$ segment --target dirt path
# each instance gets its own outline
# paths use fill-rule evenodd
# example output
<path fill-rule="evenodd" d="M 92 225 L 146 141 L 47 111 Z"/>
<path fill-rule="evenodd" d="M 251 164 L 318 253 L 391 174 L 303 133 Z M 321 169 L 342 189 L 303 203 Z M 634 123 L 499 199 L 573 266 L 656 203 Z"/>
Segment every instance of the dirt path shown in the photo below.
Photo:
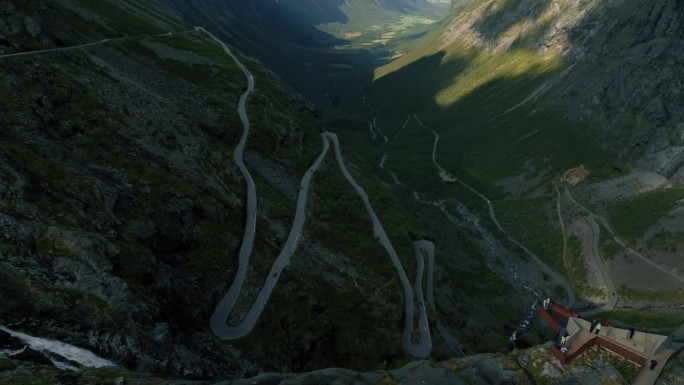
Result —
<path fill-rule="evenodd" d="M 11 58 L 50 53 L 72 51 L 70 50 L 81 49 L 108 43 L 120 42 L 122 41 L 146 37 L 170 37 L 181 34 L 185 34 L 200 31 L 197 26 L 196 28 L 189 30 L 149 35 L 141 35 L 102 39 L 98 41 L 72 46 L 29 51 L 5 54 L 0 55 L 0 58 Z"/>

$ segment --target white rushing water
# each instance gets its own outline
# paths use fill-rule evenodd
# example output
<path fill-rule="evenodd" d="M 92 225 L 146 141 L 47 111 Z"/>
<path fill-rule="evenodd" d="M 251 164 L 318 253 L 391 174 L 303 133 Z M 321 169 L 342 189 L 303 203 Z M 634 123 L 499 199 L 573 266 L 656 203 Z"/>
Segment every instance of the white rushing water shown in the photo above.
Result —
<path fill-rule="evenodd" d="M 387 157 L 386 153 L 385 155 L 382 155 L 380 159 L 379 166 L 381 168 L 383 168 L 387 158 Z"/>
<path fill-rule="evenodd" d="M 66 362 L 54 358 L 50 358 L 54 365 L 62 369 L 75 370 L 78 369 L 67 362 L 76 363 L 83 366 L 96 368 L 110 366 L 117 366 L 114 362 L 107 360 L 96 355 L 90 351 L 59 341 L 35 337 L 19 332 L 14 331 L 0 324 L 0 330 L 5 332 L 18 339 L 34 350 L 42 352 L 49 352 L 64 359 Z M 20 353 L 23 349 L 16 351 L 0 351 L 7 355 L 12 355 Z"/>

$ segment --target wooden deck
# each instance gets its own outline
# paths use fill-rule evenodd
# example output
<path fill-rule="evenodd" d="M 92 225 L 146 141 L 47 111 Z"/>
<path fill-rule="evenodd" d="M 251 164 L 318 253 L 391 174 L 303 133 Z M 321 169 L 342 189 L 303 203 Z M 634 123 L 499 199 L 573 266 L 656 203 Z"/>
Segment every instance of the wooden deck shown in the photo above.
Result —
<path fill-rule="evenodd" d="M 671 337 L 637 331 L 632 339 L 628 339 L 629 331 L 625 329 L 603 326 L 598 334 L 589 332 L 590 322 L 580 318 L 575 318 L 573 312 L 555 303 L 548 311 L 538 304 L 534 307 L 542 318 L 556 331 L 567 330 L 568 338 L 566 345 L 567 351 L 564 355 L 559 349 L 558 344 L 550 348 L 550 352 L 564 364 L 576 358 L 592 346 L 597 345 L 639 365 L 641 369 L 629 385 L 654 385 L 667 363 L 673 359 L 684 350 L 684 344 L 673 343 Z M 565 318 L 565 325 L 562 325 L 552 313 Z M 654 369 L 650 370 L 650 362 L 654 358 L 658 363 Z"/>

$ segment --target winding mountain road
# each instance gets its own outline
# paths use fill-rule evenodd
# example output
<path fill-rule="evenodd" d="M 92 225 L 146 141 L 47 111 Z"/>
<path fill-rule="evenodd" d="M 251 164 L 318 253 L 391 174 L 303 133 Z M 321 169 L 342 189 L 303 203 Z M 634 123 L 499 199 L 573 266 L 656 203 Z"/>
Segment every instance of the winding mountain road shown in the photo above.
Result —
<path fill-rule="evenodd" d="M 582 312 L 583 316 L 590 316 L 604 311 L 608 311 L 614 309 L 618 300 L 618 296 L 613 282 L 601 257 L 598 242 L 600 238 L 600 230 L 595 221 L 595 216 L 591 215 L 586 217 L 587 221 L 592 228 L 592 254 L 596 262 L 605 284 L 607 292 L 608 301 L 603 307 Z M 556 207 L 560 225 L 563 236 L 563 260 L 566 267 L 569 265 L 567 259 L 567 235 L 562 213 L 561 194 L 558 188 L 556 190 L 557 194 Z"/>
<path fill-rule="evenodd" d="M 227 319 L 235 306 L 246 277 L 255 236 L 257 207 L 256 188 L 252 177 L 244 162 L 244 151 L 250 129 L 250 124 L 246 109 L 247 99 L 254 90 L 255 82 L 251 73 L 222 41 L 202 27 L 195 27 L 189 30 L 149 35 L 130 36 L 104 39 L 94 42 L 72 46 L 5 54 L 0 55 L 0 59 L 69 51 L 109 43 L 144 37 L 168 37 L 195 32 L 206 34 L 230 56 L 247 79 L 247 89 L 240 97 L 237 108 L 240 119 L 243 125 L 243 133 L 234 153 L 234 159 L 243 176 L 246 186 L 246 216 L 245 231 L 239 253 L 239 263 L 238 270 L 229 290 L 219 302 L 210 320 L 210 327 L 217 336 L 228 339 L 240 338 L 251 332 L 263 311 L 282 272 L 296 248 L 304 224 L 306 203 L 311 180 L 327 153 L 332 142 L 335 150 L 337 163 L 348 181 L 355 189 L 361 198 L 372 221 L 375 235 L 388 252 L 404 289 L 405 305 L 405 325 L 402 335 L 403 346 L 411 355 L 419 357 L 428 357 L 432 348 L 429 325 L 422 292 L 423 261 L 422 251 L 430 241 L 420 241 L 421 248 L 416 247 L 416 258 L 420 259 L 420 269 L 416 277 L 416 296 L 419 306 L 418 322 L 420 342 L 416 343 L 412 342 L 412 332 L 414 325 L 414 294 L 407 276 L 391 243 L 373 209 L 363 188 L 357 184 L 347 169 L 342 156 L 336 135 L 328 132 L 321 134 L 322 142 L 322 151 L 302 178 L 295 215 L 290 233 L 250 311 L 237 326 L 227 325 Z M 428 273 L 429 293 L 432 292 L 432 262 L 429 262 Z M 435 253 L 433 244 L 431 254 Z"/>
<path fill-rule="evenodd" d="M 438 315 L 434 294 L 434 276 L 435 254 L 435 248 L 434 243 L 426 240 L 419 240 L 414 242 L 415 255 L 417 260 L 418 266 L 420 266 L 420 273 L 417 272 L 417 276 L 422 276 L 422 266 L 424 263 L 424 257 L 428 257 L 427 286 L 427 300 L 436 319 L 436 325 L 438 331 L 451 351 L 462 356 L 466 354 L 460 349 L 460 343 L 440 321 Z M 416 278 L 416 294 L 417 298 L 422 298 L 422 290 L 418 293 L 418 289 L 422 283 Z"/>
<path fill-rule="evenodd" d="M 499 230 L 507 237 L 508 241 L 516 245 L 534 260 L 541 269 L 547 275 L 566 291 L 566 300 L 565 307 L 570 308 L 575 304 L 575 294 L 568 282 L 546 264 L 539 257 L 509 234 L 497 220 L 492 203 L 488 198 L 464 182 L 448 173 L 436 160 L 436 155 L 439 138 L 439 134 L 432 129 L 424 125 L 414 113 L 415 120 L 425 129 L 433 133 L 435 140 L 433 144 L 432 160 L 437 169 L 442 180 L 448 182 L 457 182 L 485 201 L 488 206 L 489 216 Z"/>
<path fill-rule="evenodd" d="M 676 273 L 665 268 L 652 261 L 652 260 L 630 247 L 623 241 L 619 238 L 617 236 L 609 225 L 605 217 L 599 215 L 592 212 L 576 201 L 568 189 L 565 187 L 565 191 L 570 200 L 590 217 L 592 217 L 594 221 L 600 221 L 604 227 L 608 230 L 614 241 L 627 250 L 627 252 L 637 257 L 652 267 L 669 276 L 683 283 L 684 283 L 684 278 Z"/>
<path fill-rule="evenodd" d="M 254 87 L 254 79 L 249 71 L 222 41 L 202 28 L 198 28 L 209 36 L 231 57 L 247 79 L 248 87 L 239 99 L 238 112 L 243 125 L 243 134 L 233 156 L 246 182 L 247 194 L 247 217 L 243 239 L 239 254 L 239 267 L 231 287 L 218 304 L 210 320 L 210 326 L 213 332 L 221 338 L 234 339 L 244 336 L 252 330 L 265 307 L 282 272 L 296 248 L 304 222 L 306 205 L 311 178 L 315 174 L 326 155 L 332 142 L 338 166 L 347 180 L 359 195 L 372 222 L 375 236 L 388 253 L 400 279 L 404 290 L 405 306 L 405 323 L 401 342 L 408 353 L 417 357 L 428 357 L 432 348 L 429 325 L 422 292 L 423 258 L 419 250 L 427 246 L 423 243 L 416 247 L 416 256 L 418 263 L 415 287 L 419 310 L 418 322 L 420 341 L 415 344 L 411 338 L 414 325 L 414 293 L 399 258 L 371 204 L 365 191 L 355 180 L 347 168 L 342 155 L 338 139 L 334 133 L 326 132 L 321 134 L 323 145 L 321 153 L 304 175 L 301 182 L 293 224 L 287 239 L 251 309 L 238 326 L 231 326 L 226 322 L 236 303 L 245 279 L 254 242 L 257 206 L 256 189 L 252 178 L 243 160 L 244 149 L 249 134 L 250 124 L 246 111 L 246 102 Z M 428 280 L 432 284 L 432 263 L 429 263 Z"/>
<path fill-rule="evenodd" d="M 411 338 L 413 326 L 414 307 L 413 294 L 410 283 L 397 254 L 371 204 L 367 195 L 361 186 L 358 185 L 344 163 L 336 135 L 332 133 L 323 133 L 322 136 L 333 141 L 335 151 L 335 155 L 338 165 L 346 179 L 352 186 L 360 197 L 369 216 L 373 225 L 374 234 L 380 243 L 385 249 L 390 257 L 400 279 L 404 290 L 405 306 L 405 323 L 402 335 L 402 342 L 406 351 L 410 354 L 417 357 L 427 357 L 431 351 L 432 345 L 430 337 L 429 328 L 423 297 L 418 298 L 419 308 L 419 333 L 421 338 L 419 343 L 414 343 Z"/>
<path fill-rule="evenodd" d="M 591 214 L 586 217 L 587 222 L 590 224 L 593 233 L 592 242 L 592 247 L 594 258 L 599 268 L 599 270 L 603 278 L 607 290 L 608 302 L 603 307 L 584 312 L 583 315 L 588 316 L 601 312 L 614 309 L 618 300 L 617 292 L 613 282 L 608 273 L 605 263 L 601 257 L 599 248 L 600 230 L 596 222 L 596 215 Z"/>
<path fill-rule="evenodd" d="M 108 38 L 97 41 L 73 46 L 53 48 L 5 54 L 1 54 L 0 58 L 7 58 L 20 57 L 32 55 L 51 53 L 64 52 L 77 49 L 81 49 L 108 43 L 119 42 L 132 39 L 147 37 L 170 37 L 181 34 L 185 34 L 199 31 L 201 28 L 197 27 L 190 30 L 171 32 L 149 35 L 140 35 L 128 36 L 113 38 Z"/>

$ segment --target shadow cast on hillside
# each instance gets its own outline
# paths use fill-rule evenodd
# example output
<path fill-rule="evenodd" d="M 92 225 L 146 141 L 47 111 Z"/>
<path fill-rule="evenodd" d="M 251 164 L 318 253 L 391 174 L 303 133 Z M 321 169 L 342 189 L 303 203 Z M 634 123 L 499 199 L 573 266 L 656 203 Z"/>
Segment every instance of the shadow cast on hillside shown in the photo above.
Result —
<path fill-rule="evenodd" d="M 681 39 L 676 39 L 684 21 L 681 3 L 670 0 L 655 4 L 644 1 L 574 5 L 566 11 L 576 13 L 576 20 L 567 23 L 568 14 L 555 12 L 549 17 L 563 17 L 549 22 L 539 20 L 552 6 L 551 1 L 508 0 L 499 2 L 500 8 L 479 15 L 480 20 L 472 22 L 473 31 L 493 43 L 516 23 L 537 22 L 537 27 L 528 28 L 508 50 L 494 54 L 472 48 L 475 54 L 459 47 L 464 52 L 438 52 L 416 60 L 374 81 L 369 95 L 373 103 L 377 105 L 385 125 L 401 127 L 408 114 L 416 113 L 428 125 L 440 134 L 439 151 L 440 163 L 454 173 L 460 168 L 475 179 L 490 184 L 505 176 L 520 175 L 523 169 L 543 170 L 547 174 L 584 164 L 595 175 L 614 176 L 613 165 L 627 162 L 632 155 L 626 152 L 621 159 L 611 148 L 629 149 L 629 144 L 639 139 L 639 132 L 629 131 L 629 123 L 641 118 L 655 128 L 669 129 L 678 119 L 680 110 L 673 107 L 672 100 L 682 100 L 682 96 L 668 87 L 682 70 L 670 64 L 676 52 L 681 52 Z M 560 57 L 550 66 L 540 59 L 539 66 L 527 64 L 537 62 L 539 47 L 543 45 L 547 29 L 570 24 L 564 36 L 567 40 Z M 497 74 L 480 70 L 476 80 L 471 77 L 483 63 L 482 58 L 486 61 L 499 60 L 491 67 Z M 562 58 L 580 63 L 560 78 L 559 71 L 566 67 Z M 661 63 L 669 69 L 660 75 L 654 67 L 644 67 L 652 63 Z M 438 100 L 447 91 L 458 97 Z M 518 61 L 507 67 L 506 57 Z M 670 59 L 661 49 L 671 48 Z M 661 82 L 655 89 L 653 78 Z M 646 14 L 635 22 L 633 17 Z M 652 45 L 660 49 L 644 49 Z"/>
<path fill-rule="evenodd" d="M 483 82 L 451 104 L 444 105 L 437 102 L 436 96 L 454 82 L 456 78 L 473 64 L 475 52 L 446 59 L 445 52 L 439 52 L 415 61 L 374 81 L 371 99 L 380 106 L 383 116 L 391 127 L 400 127 L 408 114 L 416 113 L 423 123 L 440 134 L 438 161 L 445 168 L 483 191 L 497 193 L 490 184 L 506 176 L 519 174 L 522 169 L 532 164 L 538 170 L 545 169 L 549 172 L 559 172 L 583 163 L 589 167 L 596 167 L 606 164 L 606 153 L 596 150 L 586 122 L 568 119 L 563 113 L 543 106 L 543 101 L 529 103 L 519 106 L 524 99 L 548 79 L 555 71 L 542 72 L 530 71 L 516 75 L 502 74 Z"/>

